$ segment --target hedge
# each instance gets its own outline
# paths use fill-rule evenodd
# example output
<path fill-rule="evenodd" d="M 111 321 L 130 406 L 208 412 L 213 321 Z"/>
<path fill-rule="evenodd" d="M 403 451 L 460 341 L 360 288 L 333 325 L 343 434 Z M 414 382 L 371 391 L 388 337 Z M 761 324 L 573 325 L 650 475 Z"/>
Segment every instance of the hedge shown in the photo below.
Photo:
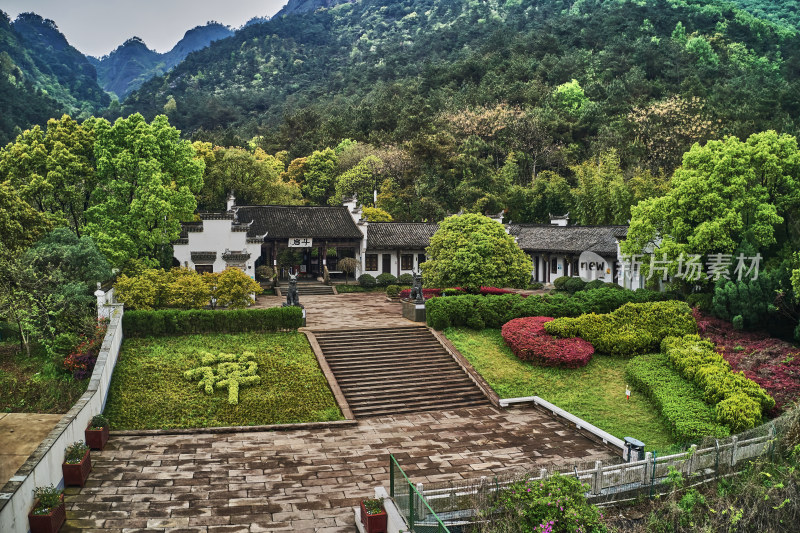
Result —
<path fill-rule="evenodd" d="M 503 325 L 501 332 L 504 341 L 518 358 L 542 366 L 551 366 L 567 368 L 577 368 L 585 366 L 591 360 L 594 350 L 591 344 L 580 338 L 561 339 L 553 337 L 546 332 L 543 327 L 545 323 L 554 320 L 550 317 L 529 317 L 512 320 Z"/>
<path fill-rule="evenodd" d="M 393 274 L 389 273 L 383 273 L 378 275 L 376 279 L 377 285 L 383 287 L 387 287 L 397 283 L 397 278 Z"/>
<path fill-rule="evenodd" d="M 221 310 L 186 310 L 125 311 L 122 322 L 124 337 L 146 337 L 210 333 L 269 332 L 283 330 L 295 330 L 302 326 L 302 309 L 298 307 L 280 307 L 264 309 Z"/>
<path fill-rule="evenodd" d="M 628 303 L 608 314 L 589 313 L 576 318 L 563 318 L 547 323 L 544 328 L 550 334 L 563 338 L 580 337 L 591 343 L 598 352 L 614 355 L 631 356 L 656 351 L 664 338 L 668 336 L 681 336 L 696 332 L 696 323 L 689 307 L 685 302 L 670 301 L 666 302 Z"/>
<path fill-rule="evenodd" d="M 375 277 L 370 274 L 365 273 L 358 277 L 357 281 L 360 286 L 366 288 L 371 288 L 376 287 L 377 281 Z"/>
<path fill-rule="evenodd" d="M 739 432 L 756 426 L 761 420 L 762 411 L 768 411 L 776 405 L 774 399 L 756 383 L 746 377 L 743 372 L 734 373 L 730 365 L 709 341 L 703 340 L 697 335 L 687 335 L 683 337 L 666 337 L 661 344 L 662 352 L 666 354 L 670 362 L 684 378 L 695 383 L 703 392 L 704 398 L 709 404 L 716 405 L 717 420 L 729 427 L 732 432 Z"/>
<path fill-rule="evenodd" d="M 627 365 L 625 375 L 627 382 L 650 399 L 666 421 L 674 437 L 680 441 L 695 441 L 707 436 L 719 438 L 729 436 L 729 429 L 716 421 L 716 411 L 704 401 L 702 391 L 682 377 L 669 363 L 668 357 L 664 354 L 651 354 L 633 358 Z"/>
<path fill-rule="evenodd" d="M 610 312 L 629 302 L 644 302 L 671 298 L 663 293 L 641 289 L 634 291 L 605 287 L 597 289 L 579 292 L 572 296 L 562 293 L 526 296 L 514 293 L 494 296 L 465 295 L 431 299 L 426 301 L 426 310 L 427 324 L 434 329 L 442 330 L 448 327 L 470 327 L 474 329 L 498 328 L 507 322 L 517 318 L 541 316 L 557 317 L 576 317 L 589 312 Z M 425 289 L 424 291 L 438 291 L 438 289 Z"/>

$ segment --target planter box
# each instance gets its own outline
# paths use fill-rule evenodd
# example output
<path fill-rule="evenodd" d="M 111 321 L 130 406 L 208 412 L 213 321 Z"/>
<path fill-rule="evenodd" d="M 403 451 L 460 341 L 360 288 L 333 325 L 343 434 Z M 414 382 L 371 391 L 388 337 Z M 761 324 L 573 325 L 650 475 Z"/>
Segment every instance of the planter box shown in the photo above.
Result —
<path fill-rule="evenodd" d="M 105 427 L 98 430 L 93 430 L 88 428 L 85 431 L 85 440 L 90 449 L 95 450 L 103 450 L 109 438 L 109 428 Z"/>
<path fill-rule="evenodd" d="M 414 301 L 402 301 L 402 317 L 414 322 L 426 322 L 425 304 L 416 304 Z"/>
<path fill-rule="evenodd" d="M 64 523 L 66 519 L 65 505 L 62 500 L 62 503 L 51 510 L 49 514 L 45 515 L 34 515 L 30 512 L 28 515 L 31 533 L 56 533 Z M 38 506 L 38 499 L 36 503 Z"/>
<path fill-rule="evenodd" d="M 62 469 L 65 486 L 77 486 L 84 487 L 87 478 L 92 468 L 89 449 L 87 450 L 81 462 L 77 464 L 72 464 L 62 463 Z"/>
<path fill-rule="evenodd" d="M 380 513 L 371 515 L 367 514 L 363 500 L 360 502 L 361 512 L 361 520 L 367 533 L 387 533 L 388 516 L 384 508 Z"/>

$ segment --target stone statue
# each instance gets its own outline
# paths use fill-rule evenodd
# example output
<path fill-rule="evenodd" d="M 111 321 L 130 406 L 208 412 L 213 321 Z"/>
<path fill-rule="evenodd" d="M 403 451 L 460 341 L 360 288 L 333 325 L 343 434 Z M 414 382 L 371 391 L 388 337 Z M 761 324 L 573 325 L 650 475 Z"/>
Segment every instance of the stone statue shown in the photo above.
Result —
<path fill-rule="evenodd" d="M 412 271 L 413 283 L 409 297 L 409 299 L 416 303 L 420 304 L 424 303 L 424 296 L 422 286 L 422 277 L 421 273 L 413 272 Z"/>
<path fill-rule="evenodd" d="M 298 275 L 289 273 L 289 285 L 287 293 L 287 301 L 283 305 L 283 307 L 295 306 L 303 308 L 299 301 L 299 296 L 297 287 L 297 283 Z"/>

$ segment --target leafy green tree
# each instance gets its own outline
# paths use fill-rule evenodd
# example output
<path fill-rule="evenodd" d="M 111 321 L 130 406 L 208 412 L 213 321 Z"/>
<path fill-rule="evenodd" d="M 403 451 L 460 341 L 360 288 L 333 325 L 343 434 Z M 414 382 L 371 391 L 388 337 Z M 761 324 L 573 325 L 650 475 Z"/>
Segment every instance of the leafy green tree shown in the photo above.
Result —
<path fill-rule="evenodd" d="M 582 111 L 589 101 L 585 94 L 583 89 L 577 80 L 573 79 L 572 80 L 556 87 L 553 96 L 556 106 L 569 114 L 576 116 Z"/>
<path fill-rule="evenodd" d="M 776 227 L 784 222 L 784 208 L 779 214 L 779 206 L 795 205 L 795 195 L 786 187 L 796 182 L 797 162 L 797 144 L 785 136 L 778 137 L 769 132 L 752 136 L 746 144 L 734 137 L 728 137 L 721 141 L 710 141 L 704 146 L 696 145 L 684 156 L 683 165 L 673 176 L 671 190 L 664 196 L 643 201 L 633 208 L 631 226 L 622 247 L 624 254 L 640 253 L 649 246 L 657 246 L 660 253 L 667 253 L 670 258 L 676 258 L 681 254 L 733 253 L 740 244 L 747 242 L 755 251 L 763 250 L 776 242 Z"/>
<path fill-rule="evenodd" d="M 204 163 L 195 157 L 195 152 L 190 142 L 180 140 L 179 131 L 170 126 L 167 118 L 161 114 L 148 124 L 139 113 L 124 119 L 117 119 L 113 125 L 105 121 L 97 121 L 95 151 L 97 166 L 98 185 L 90 196 L 92 205 L 86 212 L 87 222 L 86 229 L 114 267 L 120 267 L 130 260 L 140 258 L 155 264 L 160 251 L 180 235 L 180 222 L 192 219 L 197 203 L 194 195 L 202 189 Z"/>
<path fill-rule="evenodd" d="M 571 168 L 576 178 L 577 185 L 572 191 L 574 199 L 574 208 L 571 214 L 571 219 L 582 225 L 625 224 L 630 217 L 630 208 L 633 202 L 633 193 L 626 183 L 620 165 L 620 160 L 615 150 L 603 154 L 595 161 L 588 161 Z"/>
<path fill-rule="evenodd" d="M 44 132 L 38 125 L 20 134 L 15 141 L 0 151 L 0 180 L 7 180 L 16 190 L 22 198 L 34 208 L 71 227 L 79 236 L 82 232 L 90 194 L 97 184 L 94 168 L 94 141 L 93 120 L 80 124 L 65 114 L 60 120 L 50 119 Z"/>
<path fill-rule="evenodd" d="M 430 259 L 421 265 L 427 284 L 438 287 L 462 286 L 467 287 L 493 286 L 500 287 L 526 287 L 531 278 L 532 266 L 531 259 L 523 252 L 501 224 L 485 216 L 476 214 L 446 217 L 432 237 L 427 252 Z"/>
<path fill-rule="evenodd" d="M 393 220 L 392 216 L 386 211 L 382 209 L 374 207 L 363 207 L 362 210 L 363 214 L 363 218 L 371 222 L 392 222 Z"/>
<path fill-rule="evenodd" d="M 285 182 L 280 178 L 285 169 L 281 161 L 258 148 L 252 153 L 240 148 L 228 148 L 216 147 L 210 150 L 210 143 L 194 143 L 195 150 L 202 153 L 205 164 L 203 187 L 198 196 L 198 207 L 207 210 L 224 210 L 228 193 L 233 192 L 239 205 L 264 205 L 268 204 L 295 205 L 301 202 L 300 187 L 293 181 Z"/>
<path fill-rule="evenodd" d="M 513 186 L 509 189 L 508 200 L 508 216 L 511 221 L 519 223 L 549 223 L 549 215 L 563 215 L 572 211 L 575 204 L 573 192 L 565 178 L 551 171 L 543 171 L 536 176 L 531 187 Z"/>
<path fill-rule="evenodd" d="M 145 269 L 136 275 L 130 276 L 123 274 L 118 277 L 115 284 L 115 291 L 116 299 L 124 304 L 128 309 L 137 310 L 145 310 L 158 309 L 164 307 L 166 303 L 166 290 L 168 282 L 164 270 L 158 269 Z"/>
<path fill-rule="evenodd" d="M 0 239 L 1 247 L 10 252 L 23 250 L 31 245 L 39 238 L 53 227 L 52 217 L 33 208 L 21 198 L 12 185 L 7 182 L 0 182 Z"/>
<path fill-rule="evenodd" d="M 339 260 L 337 264 L 338 268 L 345 274 L 345 284 L 348 284 L 348 277 L 356 272 L 360 267 L 358 260 L 354 258 L 344 258 Z"/>
<path fill-rule="evenodd" d="M 356 195 L 360 205 L 374 207 L 373 194 L 378 188 L 380 176 L 380 170 L 383 164 L 379 158 L 373 155 L 370 155 L 360 161 L 357 165 L 338 176 L 336 180 L 335 194 L 329 198 L 330 205 L 340 205 L 343 197 L 348 196 Z"/>
<path fill-rule="evenodd" d="M 174 268 L 169 271 L 168 276 L 169 281 L 166 287 L 166 302 L 169 307 L 174 307 L 182 309 L 198 309 L 210 304 L 211 296 L 211 289 L 206 281 L 201 274 L 193 270 L 184 268 Z"/>
<path fill-rule="evenodd" d="M 302 191 L 304 196 L 316 204 L 325 204 L 334 191 L 335 187 L 335 175 L 337 167 L 337 158 L 334 150 L 327 148 L 325 150 L 319 151 L 315 151 L 307 158 L 305 163 L 304 182 L 302 186 Z"/>

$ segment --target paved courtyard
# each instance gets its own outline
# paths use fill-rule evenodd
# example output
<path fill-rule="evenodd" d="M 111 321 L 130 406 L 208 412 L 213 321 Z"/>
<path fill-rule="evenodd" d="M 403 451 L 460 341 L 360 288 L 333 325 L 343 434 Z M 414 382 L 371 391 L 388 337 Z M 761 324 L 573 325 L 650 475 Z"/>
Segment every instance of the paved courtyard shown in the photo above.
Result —
<path fill-rule="evenodd" d="M 68 522 L 62 531 L 94 530 L 115 531 L 176 531 L 227 532 L 290 531 L 351 532 L 355 529 L 351 507 L 381 484 L 388 488 L 388 453 L 394 453 L 412 481 L 424 483 L 471 478 L 533 468 L 539 464 L 606 458 L 612 453 L 532 408 L 503 411 L 488 406 L 474 409 L 407 415 L 360 421 L 357 426 L 310 430 L 219 434 L 112 436 L 105 451 L 92 453 L 94 469 L 84 489 L 67 489 Z"/>

